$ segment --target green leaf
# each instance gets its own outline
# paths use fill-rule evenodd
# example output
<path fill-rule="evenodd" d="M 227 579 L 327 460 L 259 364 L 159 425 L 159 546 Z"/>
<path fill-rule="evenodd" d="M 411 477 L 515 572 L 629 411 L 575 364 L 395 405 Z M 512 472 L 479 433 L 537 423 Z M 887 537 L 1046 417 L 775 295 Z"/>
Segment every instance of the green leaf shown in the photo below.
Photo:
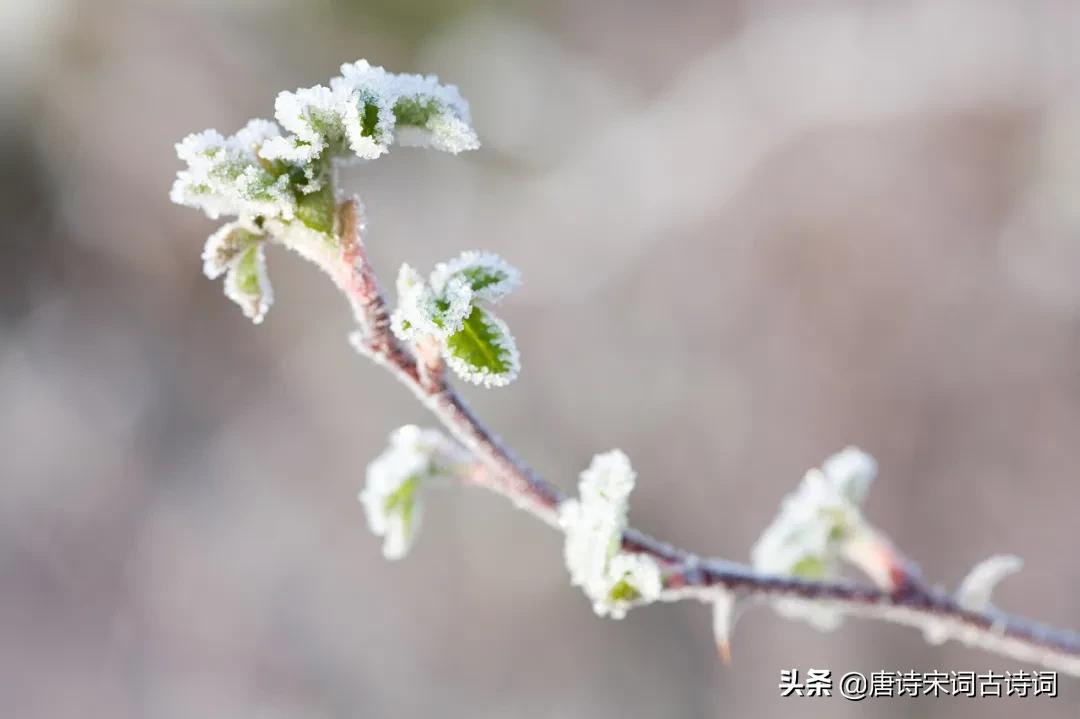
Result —
<path fill-rule="evenodd" d="M 361 134 L 365 137 L 370 137 L 374 135 L 377 127 L 378 119 L 378 106 L 373 102 L 367 102 L 364 106 L 361 121 Z"/>
<path fill-rule="evenodd" d="M 438 101 L 429 97 L 415 96 L 398 100 L 393 109 L 397 124 L 410 126 L 425 127 L 432 117 L 442 112 L 442 106 Z"/>
<path fill-rule="evenodd" d="M 298 219 L 310 228 L 329 235 L 333 235 L 335 204 L 334 192 L 329 182 L 324 182 L 320 190 L 307 194 L 297 193 L 296 197 L 297 203 L 296 215 Z"/>
<path fill-rule="evenodd" d="M 452 281 L 463 282 L 470 290 L 475 298 L 481 301 L 493 303 L 497 302 L 520 284 L 520 274 L 518 270 L 494 253 L 473 251 L 466 251 L 450 261 L 438 264 L 431 275 L 431 285 L 438 294 L 446 291 Z"/>
<path fill-rule="evenodd" d="M 248 248 L 230 265 L 225 281 L 225 293 L 227 297 L 237 303 L 247 317 L 258 323 L 262 321 L 272 302 L 272 291 L 265 270 L 264 242 L 259 241 Z"/>
<path fill-rule="evenodd" d="M 828 571 L 828 565 L 822 558 L 814 556 L 808 555 L 799 560 L 791 569 L 791 574 L 795 576 L 810 579 L 819 579 L 825 577 Z"/>
<path fill-rule="evenodd" d="M 411 535 L 416 493 L 420 482 L 420 475 L 413 475 L 407 479 L 392 493 L 385 500 L 385 509 L 387 514 L 401 513 L 404 530 L 407 536 Z"/>
<path fill-rule="evenodd" d="M 240 222 L 229 222 L 209 237 L 204 249 L 202 256 L 206 276 L 212 279 L 216 278 L 227 271 L 232 264 L 246 251 L 262 240 L 262 234 L 248 229 L 251 225 L 245 225 Z"/>
<path fill-rule="evenodd" d="M 465 269 L 460 273 L 466 280 L 474 292 L 478 293 L 501 283 L 507 282 L 510 278 L 509 274 L 503 267 L 485 266 L 476 266 Z"/>
<path fill-rule="evenodd" d="M 446 338 L 447 362 L 457 374 L 467 381 L 489 387 L 506 385 L 515 378 L 520 367 L 517 349 L 507 327 L 501 320 L 482 308 L 474 306 L 459 331 Z"/>
<path fill-rule="evenodd" d="M 612 601 L 624 601 L 629 602 L 641 597 L 640 592 L 624 579 L 618 582 L 609 592 L 609 599 Z"/>
<path fill-rule="evenodd" d="M 235 271 L 237 275 L 236 284 L 239 289 L 246 294 L 253 295 L 260 293 L 260 286 L 257 267 L 257 260 L 258 248 L 253 246 L 243 254 L 236 267 Z"/>

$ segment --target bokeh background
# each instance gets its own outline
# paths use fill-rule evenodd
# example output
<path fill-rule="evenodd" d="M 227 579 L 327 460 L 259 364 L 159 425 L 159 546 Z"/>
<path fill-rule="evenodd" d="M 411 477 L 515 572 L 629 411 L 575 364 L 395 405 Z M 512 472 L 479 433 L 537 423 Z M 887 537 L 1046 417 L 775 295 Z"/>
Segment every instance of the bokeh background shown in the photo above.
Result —
<path fill-rule="evenodd" d="M 525 356 L 521 379 L 504 391 L 464 390 L 483 416 L 543 474 L 569 489 L 593 453 L 618 446 L 630 453 L 641 476 L 631 516 L 640 527 L 700 552 L 741 559 L 804 470 L 851 442 L 875 454 L 883 466 L 868 511 L 935 579 L 953 587 L 976 560 L 1006 550 L 1026 558 L 1025 571 L 998 590 L 1001 606 L 1059 624 L 1080 627 L 1080 564 L 1076 560 L 1080 436 L 1080 4 L 1031 0 L 920 0 L 913 2 L 564 2 L 3 0 L 0 23 L 0 716 L 18 718 L 544 717 L 873 716 L 895 717 L 1076 717 L 1080 684 L 1063 678 L 1059 700 L 780 700 L 780 669 L 905 670 L 1025 668 L 954 644 L 930 648 L 911 630 L 854 621 L 828 636 L 755 609 L 738 624 L 731 669 L 715 660 L 706 607 L 647 607 L 619 623 L 598 620 L 566 579 L 558 536 L 491 495 L 458 489 L 433 492 L 421 541 L 407 562 L 385 563 L 355 501 L 365 466 L 398 424 L 430 422 L 404 390 L 346 346 L 347 312 L 326 281 L 283 251 L 270 256 L 278 304 L 257 329 L 200 273 L 200 245 L 215 223 L 168 202 L 176 139 L 207 126 L 231 133 L 250 116 L 270 116 L 276 91 L 326 81 L 343 61 L 364 57 L 398 71 L 436 72 L 469 97 L 485 148 L 461 158 L 401 149 L 346 176 L 369 207 L 371 255 L 385 278 L 405 259 L 423 268 L 464 248 L 494 249 L 524 269 L 527 284 L 503 307 Z"/>

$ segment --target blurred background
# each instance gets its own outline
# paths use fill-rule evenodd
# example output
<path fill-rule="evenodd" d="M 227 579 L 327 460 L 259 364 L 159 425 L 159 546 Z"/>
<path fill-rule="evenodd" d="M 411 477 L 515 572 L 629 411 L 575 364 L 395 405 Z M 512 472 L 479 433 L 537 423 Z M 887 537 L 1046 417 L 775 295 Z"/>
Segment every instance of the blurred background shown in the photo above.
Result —
<path fill-rule="evenodd" d="M 883 468 L 868 513 L 938 581 L 953 587 L 973 563 L 995 552 L 1017 552 L 1028 563 L 997 595 L 1002 607 L 1062 625 L 1080 628 L 1080 566 L 1075 557 L 1080 482 L 1080 4 L 1037 0 L 573 2 L 3 0 L 0 11 L 0 716 L 18 718 L 546 717 L 850 716 L 919 717 L 1076 717 L 1080 683 L 1062 678 L 1060 699 L 780 700 L 779 670 L 1014 670 L 1026 667 L 951 644 L 931 648 L 912 630 L 854 621 L 825 636 L 756 608 L 738 624 L 730 669 L 715 660 L 707 608 L 691 604 L 635 610 L 624 622 L 600 621 L 567 579 L 558 536 L 491 495 L 456 488 L 432 493 L 421 539 L 407 562 L 384 563 L 355 498 L 366 466 L 396 425 L 431 422 L 401 387 L 348 348 L 348 311 L 322 276 L 281 251 L 269 257 L 278 303 L 258 329 L 201 274 L 200 247 L 216 224 L 166 199 L 176 169 L 173 142 L 207 126 L 231 133 L 252 116 L 271 116 L 276 91 L 323 82 L 360 56 L 397 71 L 434 72 L 463 89 L 485 148 L 461 157 L 401 150 L 346 175 L 368 206 L 372 258 L 386 281 L 404 259 L 424 269 L 466 247 L 495 250 L 523 269 L 527 283 L 502 309 L 525 356 L 521 379 L 503 391 L 464 390 L 482 415 L 545 476 L 569 489 L 593 453 L 621 446 L 641 473 L 631 517 L 639 527 L 700 552 L 741 559 L 805 470 L 851 442 L 875 454 Z"/>

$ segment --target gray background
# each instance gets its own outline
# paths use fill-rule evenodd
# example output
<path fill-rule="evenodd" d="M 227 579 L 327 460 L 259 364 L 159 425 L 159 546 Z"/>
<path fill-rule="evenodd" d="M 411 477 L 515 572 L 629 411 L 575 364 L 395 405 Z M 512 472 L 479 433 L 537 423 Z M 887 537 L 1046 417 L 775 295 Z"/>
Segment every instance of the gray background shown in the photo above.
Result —
<path fill-rule="evenodd" d="M 1063 679 L 1060 700 L 779 700 L 779 669 L 1018 669 L 1020 665 L 955 646 L 929 647 L 911 630 L 854 622 L 827 636 L 756 609 L 738 625 L 732 669 L 716 662 L 705 607 L 648 607 L 620 623 L 599 620 L 566 578 L 558 536 L 491 495 L 454 489 L 433 493 L 421 541 L 407 562 L 386 564 L 355 500 L 366 464 L 398 424 L 429 421 L 404 390 L 346 346 L 347 312 L 326 281 L 284 251 L 269 257 L 278 303 L 257 329 L 200 273 L 199 250 L 215 223 L 166 201 L 177 164 L 171 143 L 204 126 L 232 132 L 249 117 L 270 115 L 276 91 L 326 81 L 343 61 L 364 57 L 395 70 L 435 72 L 463 89 L 486 147 L 461 158 L 404 150 L 346 174 L 369 208 L 371 254 L 386 280 L 404 259 L 424 268 L 464 248 L 493 249 L 523 268 L 527 283 L 502 308 L 524 354 L 524 373 L 508 390 L 464 392 L 533 466 L 568 489 L 594 452 L 621 446 L 641 473 L 631 515 L 638 526 L 700 552 L 741 559 L 803 471 L 850 442 L 871 451 L 883 465 L 868 511 L 936 580 L 954 586 L 973 563 L 1001 550 L 1023 555 L 1027 567 L 998 591 L 1002 606 L 1060 624 L 1080 626 L 1080 566 L 1076 561 L 1080 407 L 1080 9 L 1071 2 L 923 0 L 919 2 L 377 2 L 6 0 L 0 12 L 0 707 L 3 717 L 617 717 L 710 716 L 1074 717 L 1080 683 Z"/>

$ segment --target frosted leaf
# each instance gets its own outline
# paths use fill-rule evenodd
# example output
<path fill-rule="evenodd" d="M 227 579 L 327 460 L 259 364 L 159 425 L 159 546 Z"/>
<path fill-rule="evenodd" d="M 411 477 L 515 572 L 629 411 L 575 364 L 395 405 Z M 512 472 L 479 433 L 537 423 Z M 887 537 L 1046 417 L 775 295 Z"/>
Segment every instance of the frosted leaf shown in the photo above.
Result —
<path fill-rule="evenodd" d="M 200 209 L 213 220 L 226 214 L 250 218 L 258 216 L 292 218 L 296 203 L 287 173 L 277 173 L 260 162 L 256 152 L 260 145 L 279 135 L 276 124 L 265 120 L 253 120 L 236 135 L 226 138 L 213 129 L 190 135 L 176 145 L 177 156 L 187 164 L 187 169 L 179 172 L 169 196 L 175 203 Z"/>
<path fill-rule="evenodd" d="M 237 221 L 225 224 L 208 238 L 202 256 L 204 267 L 204 274 L 210 279 L 216 279 L 226 272 L 230 264 L 238 258 L 240 254 L 262 239 L 263 232 L 252 223 L 245 221 Z"/>
<path fill-rule="evenodd" d="M 467 252 L 449 262 L 438 265 L 427 282 L 413 267 L 402 265 L 397 280 L 398 305 L 391 317 L 391 327 L 395 335 L 405 341 L 413 341 L 428 336 L 438 339 L 441 354 L 449 367 L 463 380 L 487 387 L 505 386 L 515 379 L 520 370 L 520 358 L 514 339 L 505 322 L 477 302 L 496 301 L 520 281 L 517 271 L 492 253 Z"/>
<path fill-rule="evenodd" d="M 582 472 L 579 484 L 579 499 L 565 500 L 560 508 L 560 525 L 565 533 L 564 557 L 573 585 L 580 587 L 593 602 L 594 610 L 598 615 L 621 619 L 632 605 L 656 601 L 662 588 L 660 569 L 650 556 L 621 552 L 621 538 L 627 523 L 628 499 L 636 478 L 628 458 L 619 449 L 594 457 L 590 467 Z"/>
<path fill-rule="evenodd" d="M 433 296 L 423 279 L 413 268 L 403 263 L 399 270 L 396 284 L 398 303 L 396 308 L 391 315 L 391 330 L 401 341 L 411 341 L 422 335 L 427 325 L 426 321 L 428 314 L 420 308 L 430 307 Z"/>
<path fill-rule="evenodd" d="M 861 503 L 865 498 L 870 485 L 876 477 L 878 470 L 877 462 L 872 456 L 855 447 L 850 446 L 823 461 L 822 470 L 833 486 L 852 502 Z"/>
<path fill-rule="evenodd" d="M 269 160 L 283 160 L 300 164 L 312 163 L 317 160 L 329 149 L 332 154 L 342 154 L 345 149 L 347 134 L 346 127 L 348 123 L 360 122 L 354 94 L 341 89 L 331 89 L 321 85 L 312 87 L 280 92 L 275 102 L 275 116 L 282 127 L 293 134 L 276 138 L 264 145 L 260 151 L 262 157 Z M 379 153 L 370 156 L 377 157 Z"/>
<path fill-rule="evenodd" d="M 613 507 L 620 507 L 624 520 L 628 501 L 636 482 L 636 474 L 627 455 L 618 449 L 594 456 L 590 466 L 580 475 L 579 490 L 582 500 L 592 506 L 601 506 L 607 504 Z"/>
<path fill-rule="evenodd" d="M 428 113 L 429 117 L 422 125 L 410 125 L 399 122 L 396 134 L 396 141 L 403 146 L 412 147 L 426 147 L 454 154 L 479 148 L 479 141 L 473 129 L 464 121 L 443 109 L 436 109 Z"/>
<path fill-rule="evenodd" d="M 973 611 L 984 611 L 990 604 L 991 596 L 993 591 L 1000 582 L 1008 576 L 1017 572 L 1022 568 L 1023 562 L 1020 558 L 1014 555 L 994 555 L 977 564 L 965 577 L 956 593 L 956 601 L 961 607 Z"/>
<path fill-rule="evenodd" d="M 464 279 L 456 279 L 448 283 L 437 294 L 417 271 L 407 264 L 403 264 L 399 271 L 396 283 L 398 306 L 392 317 L 392 329 L 398 337 L 404 340 L 412 340 L 419 336 L 434 336 L 443 340 L 462 329 L 465 318 L 470 314 L 473 295 Z"/>
<path fill-rule="evenodd" d="M 366 160 L 378 158 L 396 141 L 403 145 L 422 146 L 455 153 L 480 147 L 470 123 L 468 107 L 455 87 L 439 84 L 437 77 L 391 73 L 361 60 L 341 66 L 342 76 L 331 79 L 329 88 L 321 85 L 280 93 L 275 103 L 275 114 L 282 127 L 290 134 L 272 139 L 262 147 L 261 156 L 269 160 L 283 160 L 304 165 L 321 159 L 353 157 Z"/>
<path fill-rule="evenodd" d="M 275 122 L 263 119 L 253 119 L 237 132 L 233 139 L 233 144 L 238 148 L 248 153 L 249 156 L 253 156 L 258 152 L 258 148 L 272 139 L 280 136 L 280 129 Z"/>
<path fill-rule="evenodd" d="M 476 296 L 467 281 L 463 278 L 452 278 L 447 284 L 436 291 L 436 303 L 437 311 L 434 319 L 440 331 L 438 335 L 445 338 L 462 329 L 464 323 L 472 310 L 472 304 Z"/>
<path fill-rule="evenodd" d="M 614 619 L 622 619 L 633 604 L 641 604 L 654 602 L 659 598 L 662 588 L 662 580 L 660 570 L 655 560 L 647 555 L 618 553 L 611 559 L 608 569 L 608 582 L 610 586 L 603 598 L 594 600 L 593 610 L 600 616 L 608 615 Z"/>
<path fill-rule="evenodd" d="M 495 303 L 521 284 L 521 276 L 518 270 L 494 253 L 478 251 L 467 251 L 452 260 L 436 265 L 430 279 L 432 288 L 440 294 L 451 280 L 460 279 L 466 282 L 477 300 Z"/>
<path fill-rule="evenodd" d="M 422 494 L 423 484 L 434 479 L 455 477 L 468 460 L 468 455 L 438 431 L 408 425 L 400 428 L 391 434 L 388 448 L 368 465 L 365 486 L 359 495 L 370 529 L 374 534 L 383 538 L 383 554 L 388 559 L 400 559 L 409 551 L 416 537 L 423 511 Z"/>
<path fill-rule="evenodd" d="M 388 143 L 391 136 L 402 146 L 420 146 L 455 153 L 479 148 L 479 142 L 472 125 L 468 106 L 455 86 L 441 84 L 435 75 L 393 74 L 362 60 L 341 66 L 342 76 L 331 81 L 331 85 L 335 90 L 348 89 L 369 100 L 378 109 L 368 117 L 375 120 L 372 134 L 382 142 Z"/>
<path fill-rule="evenodd" d="M 261 241 L 252 244 L 236 256 L 228 265 L 224 285 L 225 295 L 239 305 L 246 316 L 257 324 L 262 322 L 273 301 L 272 289 L 267 275 L 264 248 L 265 243 Z"/>
<path fill-rule="evenodd" d="M 520 358 L 514 339 L 505 323 L 489 311 L 474 305 L 470 313 L 464 320 L 460 329 L 444 339 L 444 356 L 449 367 L 460 377 L 469 382 L 487 387 L 498 387 L 507 385 L 516 378 L 520 370 Z"/>
<path fill-rule="evenodd" d="M 821 468 L 808 471 L 797 489 L 783 500 L 778 514 L 751 550 L 752 563 L 758 571 L 814 579 L 834 578 L 839 574 L 840 562 L 849 543 L 857 543 L 861 548 L 869 535 L 875 546 L 882 546 L 878 535 L 864 520 L 859 507 L 876 473 L 876 462 L 857 448 L 850 447 L 826 459 Z M 827 629 L 839 625 L 839 615 L 827 609 L 795 600 L 777 600 L 773 606 L 783 615 L 804 618 L 819 628 Z M 887 573 L 876 571 L 878 567 L 868 567 L 875 577 L 885 577 Z M 879 556 L 865 551 L 858 554 L 878 560 Z"/>

